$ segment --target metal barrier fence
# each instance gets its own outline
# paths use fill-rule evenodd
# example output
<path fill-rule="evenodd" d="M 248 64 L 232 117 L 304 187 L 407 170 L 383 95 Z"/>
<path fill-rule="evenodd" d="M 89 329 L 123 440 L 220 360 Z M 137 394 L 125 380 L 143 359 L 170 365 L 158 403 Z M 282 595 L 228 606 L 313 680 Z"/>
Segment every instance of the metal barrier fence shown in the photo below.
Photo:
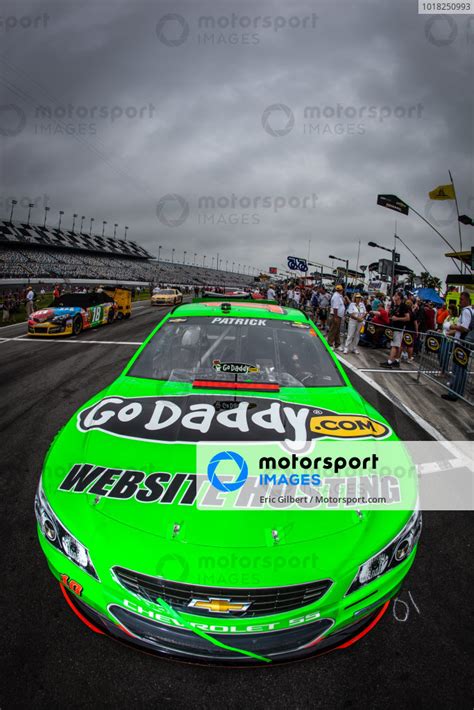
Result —
<path fill-rule="evenodd" d="M 474 405 L 474 344 L 447 336 L 435 331 L 427 331 L 425 342 L 420 354 L 419 370 L 417 380 L 423 376 L 438 384 L 454 396 L 458 397 L 470 405 Z"/>
<path fill-rule="evenodd" d="M 404 328 L 398 328 L 387 325 L 378 324 L 366 319 L 362 324 L 359 345 L 363 346 L 367 345 L 380 348 L 388 348 L 390 343 L 393 339 L 395 333 L 402 332 L 402 338 L 401 347 L 405 350 L 413 348 L 415 355 L 423 350 L 425 340 L 427 333 L 423 332 L 418 332 Z M 349 319 L 346 315 L 341 324 L 341 335 L 345 335 L 347 331 Z"/>
<path fill-rule="evenodd" d="M 363 322 L 359 345 L 365 345 L 384 348 L 388 347 L 396 332 L 402 332 L 402 347 L 404 351 L 413 348 L 413 355 L 417 356 L 414 365 L 418 367 L 417 382 L 423 376 L 438 384 L 450 394 L 461 399 L 470 405 L 474 406 L 474 343 L 444 335 L 437 331 L 431 331 L 420 333 L 406 329 L 400 329 L 389 326 L 374 323 L 369 320 Z M 346 336 L 348 320 L 347 316 L 341 321 L 341 341 Z"/>

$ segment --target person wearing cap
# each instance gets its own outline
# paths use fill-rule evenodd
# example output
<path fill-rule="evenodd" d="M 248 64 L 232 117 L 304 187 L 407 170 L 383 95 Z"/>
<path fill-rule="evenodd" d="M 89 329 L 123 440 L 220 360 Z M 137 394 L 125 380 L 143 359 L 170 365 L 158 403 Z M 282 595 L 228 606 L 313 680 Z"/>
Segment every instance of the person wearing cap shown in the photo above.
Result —
<path fill-rule="evenodd" d="M 350 302 L 347 309 L 347 313 L 349 317 L 348 328 L 344 350 L 345 355 L 349 352 L 359 354 L 357 347 L 359 340 L 361 328 L 366 315 L 366 309 L 360 293 L 354 293 L 354 301 Z"/>
<path fill-rule="evenodd" d="M 339 284 L 335 286 L 335 290 L 331 298 L 331 315 L 332 317 L 328 335 L 328 342 L 331 347 L 339 348 L 342 351 L 340 336 L 340 331 L 342 320 L 345 314 L 345 308 L 343 294 L 343 286 Z"/>

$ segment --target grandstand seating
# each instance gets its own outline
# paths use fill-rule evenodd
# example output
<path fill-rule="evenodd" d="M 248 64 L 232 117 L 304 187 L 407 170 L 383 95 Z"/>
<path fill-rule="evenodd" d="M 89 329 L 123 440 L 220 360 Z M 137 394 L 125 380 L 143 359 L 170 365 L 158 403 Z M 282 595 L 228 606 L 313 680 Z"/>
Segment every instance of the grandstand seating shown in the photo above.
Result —
<path fill-rule="evenodd" d="M 81 250 L 111 254 L 118 254 L 126 256 L 133 256 L 151 258 L 151 254 L 134 242 L 108 237 L 55 229 L 50 227 L 43 227 L 39 225 L 30 225 L 19 223 L 11 223 L 7 221 L 0 221 L 0 244 L 10 245 L 18 243 L 26 245 L 67 249 Z"/>
<path fill-rule="evenodd" d="M 39 227 L 0 221 L 0 279 L 53 279 L 67 283 L 70 279 L 97 280 L 124 282 L 138 282 L 186 285 L 244 287 L 250 285 L 253 279 L 249 276 L 210 268 L 154 260 L 148 252 L 134 242 L 93 237 Z"/>

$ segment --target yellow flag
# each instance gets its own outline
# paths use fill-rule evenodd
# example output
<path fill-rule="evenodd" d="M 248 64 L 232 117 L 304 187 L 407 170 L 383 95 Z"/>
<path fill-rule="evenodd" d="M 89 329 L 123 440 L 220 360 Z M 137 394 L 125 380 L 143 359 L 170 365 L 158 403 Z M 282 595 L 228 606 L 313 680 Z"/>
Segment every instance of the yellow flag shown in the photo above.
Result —
<path fill-rule="evenodd" d="M 436 187 L 433 191 L 429 192 L 430 199 L 435 200 L 455 200 L 455 193 L 454 188 L 452 184 L 443 185 Z"/>

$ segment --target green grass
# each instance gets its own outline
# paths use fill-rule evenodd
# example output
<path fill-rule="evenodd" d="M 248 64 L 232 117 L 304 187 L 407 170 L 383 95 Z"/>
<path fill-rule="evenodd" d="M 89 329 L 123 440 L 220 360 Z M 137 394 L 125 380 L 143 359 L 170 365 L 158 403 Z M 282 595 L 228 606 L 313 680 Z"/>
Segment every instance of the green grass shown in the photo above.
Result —
<path fill-rule="evenodd" d="M 0 327 L 17 323 L 26 322 L 27 319 L 26 314 L 26 309 L 25 304 L 21 304 L 18 312 L 10 315 L 10 319 L 6 322 L 2 320 L 0 315 Z M 35 304 L 35 311 L 49 306 L 53 299 L 52 291 L 42 295 L 38 295 Z M 138 301 L 149 300 L 151 296 L 150 291 L 148 289 L 140 291 L 140 295 L 136 293 L 133 302 Z"/>

